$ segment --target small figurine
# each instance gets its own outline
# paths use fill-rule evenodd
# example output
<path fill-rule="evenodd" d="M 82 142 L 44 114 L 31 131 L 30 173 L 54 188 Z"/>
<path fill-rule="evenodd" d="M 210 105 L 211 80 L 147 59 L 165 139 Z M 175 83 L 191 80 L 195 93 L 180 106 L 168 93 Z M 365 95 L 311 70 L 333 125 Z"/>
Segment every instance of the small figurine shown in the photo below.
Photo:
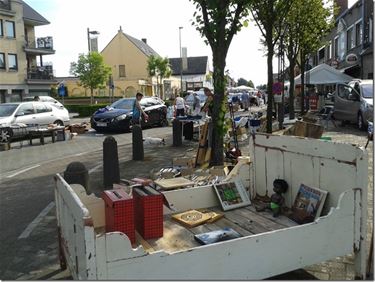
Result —
<path fill-rule="evenodd" d="M 261 207 L 257 207 L 256 210 L 259 211 L 263 211 L 266 209 L 270 209 L 273 213 L 273 217 L 278 217 L 280 214 L 285 201 L 285 199 L 283 195 L 287 190 L 288 189 L 288 185 L 286 181 L 282 179 L 275 179 L 273 183 L 273 190 L 275 193 L 271 195 L 270 202 Z"/>

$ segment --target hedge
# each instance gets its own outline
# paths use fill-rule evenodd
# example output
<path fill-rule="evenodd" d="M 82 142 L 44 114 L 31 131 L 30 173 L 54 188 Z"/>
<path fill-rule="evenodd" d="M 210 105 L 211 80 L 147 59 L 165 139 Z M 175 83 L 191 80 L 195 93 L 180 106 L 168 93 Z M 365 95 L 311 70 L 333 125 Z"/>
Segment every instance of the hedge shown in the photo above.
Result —
<path fill-rule="evenodd" d="M 65 105 L 65 106 L 70 113 L 78 113 L 79 115 L 79 117 L 90 117 L 96 111 L 101 108 L 103 108 L 107 106 L 107 104 L 96 104 L 94 105 Z"/>

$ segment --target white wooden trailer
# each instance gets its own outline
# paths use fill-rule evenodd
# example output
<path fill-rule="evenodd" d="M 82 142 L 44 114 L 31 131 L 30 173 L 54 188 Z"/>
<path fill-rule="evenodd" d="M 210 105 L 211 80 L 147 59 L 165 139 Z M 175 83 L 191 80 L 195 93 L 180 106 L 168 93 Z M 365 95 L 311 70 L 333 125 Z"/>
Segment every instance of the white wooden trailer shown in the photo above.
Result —
<path fill-rule="evenodd" d="M 365 261 L 366 249 L 365 244 L 367 207 L 368 163 L 366 151 L 353 145 L 293 137 L 257 134 L 250 142 L 250 196 L 272 194 L 272 181 L 277 178 L 285 179 L 290 187 L 285 195 L 287 206 L 291 206 L 301 183 L 320 188 L 329 192 L 322 215 L 312 223 L 297 225 L 284 216 L 273 218 L 269 212 L 256 212 L 253 206 L 225 212 L 225 217 L 212 225 L 207 224 L 193 228 L 187 229 L 170 219 L 170 212 L 165 207 L 164 234 L 162 238 L 145 241 L 138 237 L 137 244 L 132 246 L 126 235 L 120 232 L 104 233 L 104 205 L 102 200 L 91 195 L 86 197 L 83 187 L 79 185 L 68 185 L 60 175 L 56 175 L 56 188 L 55 193 L 61 253 L 74 279 L 91 280 L 224 280 L 263 279 L 294 270 L 351 253 L 355 255 L 356 276 L 365 278 Z M 218 200 L 211 186 L 201 187 L 164 192 L 165 196 L 177 211 L 201 208 L 220 211 Z M 195 233 L 226 227 L 232 227 L 244 237 L 209 245 L 201 246 L 192 238 Z"/>

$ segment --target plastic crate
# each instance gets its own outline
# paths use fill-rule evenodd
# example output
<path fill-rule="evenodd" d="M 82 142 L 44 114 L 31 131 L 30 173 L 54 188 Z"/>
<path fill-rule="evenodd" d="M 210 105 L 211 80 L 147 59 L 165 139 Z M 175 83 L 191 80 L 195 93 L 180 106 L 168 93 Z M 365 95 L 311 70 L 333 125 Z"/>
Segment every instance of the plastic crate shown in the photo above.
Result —
<path fill-rule="evenodd" d="M 143 188 L 134 188 L 133 193 L 135 204 L 135 223 L 136 229 L 141 236 L 145 239 L 159 238 L 163 236 L 163 197 L 161 193 L 147 186 Z"/>
<path fill-rule="evenodd" d="M 135 243 L 135 236 L 134 213 L 134 200 L 124 191 L 119 189 L 117 190 L 107 190 L 103 192 L 102 197 L 105 203 L 105 212 L 106 228 L 106 232 L 113 232 L 118 231 L 123 233 L 127 235 L 132 243 Z"/>

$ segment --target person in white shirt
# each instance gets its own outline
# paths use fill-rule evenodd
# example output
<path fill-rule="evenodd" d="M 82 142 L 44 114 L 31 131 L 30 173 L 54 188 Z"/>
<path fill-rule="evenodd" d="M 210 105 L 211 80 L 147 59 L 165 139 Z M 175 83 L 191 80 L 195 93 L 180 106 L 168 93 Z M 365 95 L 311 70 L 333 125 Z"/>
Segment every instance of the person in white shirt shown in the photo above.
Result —
<path fill-rule="evenodd" d="M 176 117 L 181 116 L 185 116 L 185 100 L 177 94 L 176 98 L 174 102 L 175 107 L 176 111 Z"/>

